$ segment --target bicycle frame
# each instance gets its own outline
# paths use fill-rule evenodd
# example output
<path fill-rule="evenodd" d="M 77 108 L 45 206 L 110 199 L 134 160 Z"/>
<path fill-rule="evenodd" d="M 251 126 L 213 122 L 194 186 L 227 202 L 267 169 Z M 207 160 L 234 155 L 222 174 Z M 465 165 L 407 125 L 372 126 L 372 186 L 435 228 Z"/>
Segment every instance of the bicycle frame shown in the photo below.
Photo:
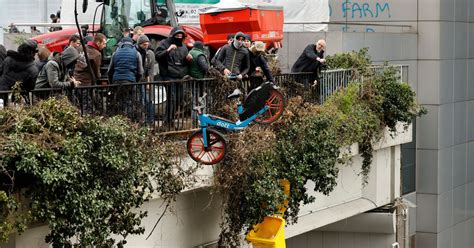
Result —
<path fill-rule="evenodd" d="M 266 112 L 269 108 L 268 106 L 264 106 L 263 108 L 253 115 L 245 120 L 244 121 L 230 122 L 216 116 L 207 114 L 199 113 L 199 121 L 200 127 L 203 132 L 203 143 L 206 148 L 208 147 L 207 132 L 207 128 L 210 126 L 215 126 L 223 128 L 229 130 L 238 130 L 242 129 L 246 127 L 255 119 L 259 116 Z M 240 114 L 243 110 L 242 106 L 237 107 Z"/>

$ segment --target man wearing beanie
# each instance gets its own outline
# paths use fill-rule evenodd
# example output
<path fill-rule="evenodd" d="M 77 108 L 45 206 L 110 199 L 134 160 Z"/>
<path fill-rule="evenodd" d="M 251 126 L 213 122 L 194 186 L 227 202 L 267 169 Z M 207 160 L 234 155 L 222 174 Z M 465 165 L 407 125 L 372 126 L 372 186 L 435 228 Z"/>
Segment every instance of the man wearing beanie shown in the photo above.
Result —
<path fill-rule="evenodd" d="M 80 56 L 74 69 L 74 78 L 81 82 L 81 85 L 95 85 L 97 81 L 101 78 L 100 69 L 102 58 L 101 52 L 106 46 L 106 36 L 98 32 L 94 37 L 93 41 L 90 41 L 87 43 L 86 50 L 94 76 L 95 81 L 93 81 L 88 65 L 85 58 L 83 49 L 80 46 L 78 49 Z"/>
<path fill-rule="evenodd" d="M 3 65 L 0 69 L 0 90 L 11 90 L 15 83 L 19 81 L 23 83 L 21 84 L 22 90 L 30 91 L 34 89 L 36 79 L 38 72 L 35 62 L 35 55 L 38 51 L 37 44 L 34 40 L 28 40 L 22 44 L 18 47 L 17 51 L 9 50 L 6 53 L 6 57 L 4 61 Z"/>
<path fill-rule="evenodd" d="M 136 50 L 140 53 L 142 61 L 144 72 L 144 79 L 146 79 L 146 81 L 152 81 L 154 76 L 154 66 L 155 60 L 153 51 L 149 50 L 150 42 L 149 38 L 144 34 L 139 36 L 137 40 L 137 44 L 135 46 Z"/>
<path fill-rule="evenodd" d="M 209 69 L 209 61 L 205 53 L 204 52 L 204 46 L 202 42 L 198 41 L 196 41 L 193 48 L 190 52 L 192 59 L 189 70 L 189 74 L 191 77 L 200 79 L 205 77 Z"/>
<path fill-rule="evenodd" d="M 142 61 L 144 72 L 144 76 L 142 79 L 143 82 L 150 82 L 154 80 L 154 68 L 155 60 L 153 51 L 149 50 L 150 42 L 148 37 L 144 34 L 137 37 L 137 43 L 135 46 L 136 50 L 140 53 Z M 145 108 L 146 114 L 146 123 L 150 125 L 154 124 L 155 111 L 154 106 L 151 100 L 152 92 L 150 85 L 142 85 L 140 89 L 141 97 L 141 102 Z"/>
<path fill-rule="evenodd" d="M 237 32 L 232 43 L 224 46 L 219 53 L 216 58 L 214 66 L 225 75 L 236 74 L 239 79 L 243 79 L 241 78 L 248 73 L 250 64 L 249 57 L 249 53 L 248 49 L 244 47 L 245 34 L 241 32 Z"/>

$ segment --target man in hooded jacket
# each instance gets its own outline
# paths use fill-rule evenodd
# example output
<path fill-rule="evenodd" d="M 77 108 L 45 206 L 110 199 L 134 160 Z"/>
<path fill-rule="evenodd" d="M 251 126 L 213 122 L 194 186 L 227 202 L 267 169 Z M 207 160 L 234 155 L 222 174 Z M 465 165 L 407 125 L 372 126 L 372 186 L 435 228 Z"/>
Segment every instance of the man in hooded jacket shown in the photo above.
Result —
<path fill-rule="evenodd" d="M 183 43 L 185 37 L 185 33 L 180 27 L 176 27 L 172 29 L 168 38 L 162 41 L 155 51 L 155 58 L 159 65 L 159 71 L 161 80 L 174 80 L 181 79 L 188 74 L 188 51 L 187 47 Z"/>
<path fill-rule="evenodd" d="M 69 75 L 68 71 L 75 66 L 76 62 L 80 55 L 78 51 L 73 47 L 67 47 L 61 54 L 57 54 L 54 58 L 48 61 L 39 74 L 36 83 L 36 88 L 72 88 L 80 85 L 79 81 Z"/>
<path fill-rule="evenodd" d="M 159 65 L 159 69 L 160 79 L 165 81 L 181 79 L 188 74 L 188 66 L 191 55 L 188 56 L 188 50 L 184 43 L 185 33 L 179 26 L 172 29 L 168 38 L 162 41 L 155 51 L 155 58 Z M 174 118 L 178 103 L 182 101 L 182 96 L 184 91 L 182 83 L 173 83 L 166 88 L 167 97 L 168 101 L 166 107 L 165 121 L 168 125 Z"/>
<path fill-rule="evenodd" d="M 37 47 L 37 43 L 33 40 L 28 40 L 22 44 L 18 47 L 17 51 L 10 50 L 6 52 L 6 57 L 3 64 L 0 68 L 0 91 L 4 91 L 11 90 L 16 82 L 21 82 L 21 90 L 26 91 L 32 91 L 35 87 L 35 82 L 38 75 L 38 70 L 35 63 L 35 55 L 38 51 Z M 0 96 L 2 98 L 6 104 L 8 96 L 4 94 Z"/>
<path fill-rule="evenodd" d="M 36 42 L 32 40 L 28 40 L 22 44 L 18 47 L 17 51 L 10 50 L 6 52 L 6 57 L 0 70 L 1 77 L 0 78 L 0 90 L 11 90 L 14 84 L 19 81 L 22 82 L 22 89 L 28 91 L 35 89 L 35 83 L 38 72 L 35 62 L 35 58 L 34 57 L 38 50 Z"/>
<path fill-rule="evenodd" d="M 246 37 L 244 33 L 238 32 L 235 36 L 231 44 L 227 44 L 221 48 L 217 56 L 216 60 L 214 60 L 214 66 L 225 75 L 228 76 L 231 74 L 235 74 L 240 79 L 249 72 L 250 62 L 249 53 L 248 49 L 244 47 L 244 42 Z"/>
<path fill-rule="evenodd" d="M 7 54 L 6 48 L 2 45 L 0 43 L 0 67 L 3 67 L 3 64 L 6 58 Z"/>

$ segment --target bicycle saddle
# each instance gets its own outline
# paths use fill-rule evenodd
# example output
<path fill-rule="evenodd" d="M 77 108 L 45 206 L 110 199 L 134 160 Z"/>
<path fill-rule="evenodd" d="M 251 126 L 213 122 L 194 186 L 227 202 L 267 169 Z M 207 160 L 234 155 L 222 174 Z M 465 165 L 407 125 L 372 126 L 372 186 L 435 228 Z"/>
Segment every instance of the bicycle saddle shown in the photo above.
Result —
<path fill-rule="evenodd" d="M 227 98 L 228 99 L 232 99 L 237 98 L 243 95 L 243 94 L 239 89 L 235 89 L 232 94 L 228 95 Z"/>

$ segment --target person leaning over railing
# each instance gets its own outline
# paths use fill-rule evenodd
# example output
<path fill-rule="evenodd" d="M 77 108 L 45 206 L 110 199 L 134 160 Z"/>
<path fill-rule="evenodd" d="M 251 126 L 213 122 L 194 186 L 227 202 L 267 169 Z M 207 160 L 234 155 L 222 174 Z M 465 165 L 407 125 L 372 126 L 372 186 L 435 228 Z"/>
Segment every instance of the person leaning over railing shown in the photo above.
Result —
<path fill-rule="evenodd" d="M 75 67 L 76 62 L 79 57 L 79 54 L 76 48 L 68 47 L 61 53 L 56 54 L 51 60 L 49 60 L 40 72 L 36 81 L 35 89 L 46 88 L 73 88 L 78 86 L 82 83 L 69 75 L 68 70 Z"/>
<path fill-rule="evenodd" d="M 263 75 L 265 75 L 267 81 L 274 82 L 274 79 L 272 75 L 267 61 L 265 57 L 265 44 L 261 41 L 255 41 L 249 50 L 250 60 L 250 67 L 248 75 L 250 79 L 250 90 L 257 87 L 263 83 Z"/>
<path fill-rule="evenodd" d="M 314 44 L 310 44 L 306 47 L 293 66 L 291 70 L 292 73 L 301 72 L 312 72 L 319 83 L 319 75 L 321 68 L 326 62 L 324 58 L 324 51 L 326 47 L 326 42 L 321 39 Z"/>

